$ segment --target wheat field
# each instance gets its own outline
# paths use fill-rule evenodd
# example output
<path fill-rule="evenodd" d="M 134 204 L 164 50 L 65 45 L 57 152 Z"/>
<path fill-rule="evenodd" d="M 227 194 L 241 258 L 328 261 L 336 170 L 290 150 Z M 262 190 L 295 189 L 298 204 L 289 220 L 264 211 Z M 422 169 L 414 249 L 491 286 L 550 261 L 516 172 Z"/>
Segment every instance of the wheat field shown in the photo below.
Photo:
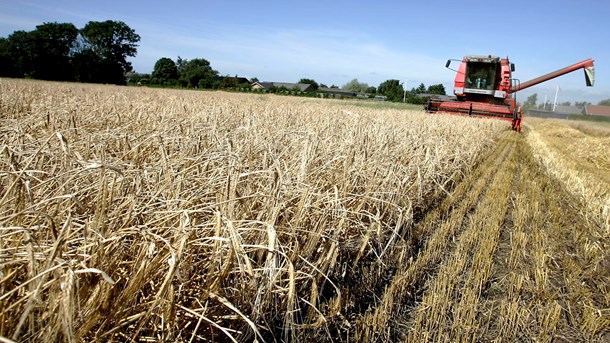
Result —
<path fill-rule="evenodd" d="M 608 172 L 603 150 L 608 134 L 575 126 L 596 149 L 584 150 L 566 167 L 567 154 L 544 121 L 527 127 L 522 136 L 510 131 L 506 122 L 426 113 L 377 105 L 357 106 L 344 101 L 255 94 L 157 89 L 0 79 L 0 337 L 1 341 L 46 342 L 133 341 L 137 342 L 460 341 L 602 341 L 610 338 L 608 185 L 578 180 Z"/>

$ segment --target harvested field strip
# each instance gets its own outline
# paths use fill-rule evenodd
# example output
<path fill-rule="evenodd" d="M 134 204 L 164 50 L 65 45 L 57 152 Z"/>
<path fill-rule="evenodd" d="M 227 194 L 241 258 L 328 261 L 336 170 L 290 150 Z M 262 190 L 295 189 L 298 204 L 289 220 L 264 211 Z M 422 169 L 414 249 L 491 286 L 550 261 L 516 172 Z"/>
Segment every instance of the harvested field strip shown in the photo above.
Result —
<path fill-rule="evenodd" d="M 486 319 L 482 340 L 491 340 L 499 336 L 508 341 L 529 341 L 603 342 L 610 339 L 610 280 L 609 237 L 599 238 L 600 226 L 590 224 L 579 209 L 578 200 L 563 189 L 559 181 L 551 179 L 535 161 L 528 146 L 523 146 L 524 153 L 520 155 L 520 169 L 514 185 L 511 197 L 511 226 L 507 227 L 502 236 L 492 272 L 493 276 L 480 315 Z"/>
<path fill-rule="evenodd" d="M 517 135 L 503 138 L 510 142 L 510 153 L 495 168 L 501 167 L 494 174 L 488 189 L 477 204 L 475 209 L 464 223 L 467 228 L 456 238 L 457 242 L 452 254 L 442 263 L 435 277 L 426 288 L 426 293 L 415 312 L 414 326 L 409 333 L 409 341 L 474 341 L 478 330 L 477 313 L 480 295 L 487 280 L 508 204 L 510 187 L 516 166 L 515 158 L 517 154 L 516 145 Z"/>
<path fill-rule="evenodd" d="M 452 193 L 413 230 L 429 233 L 429 237 L 413 260 L 400 267 L 377 307 L 360 320 L 356 337 L 359 341 L 441 341 L 462 342 L 502 340 L 507 341 L 538 341 L 601 342 L 610 338 L 610 259 L 608 255 L 609 238 L 599 236 L 601 226 L 592 224 L 585 217 L 577 200 L 565 191 L 559 182 L 549 177 L 537 162 L 523 136 L 502 134 L 495 149 L 458 185 Z"/>
<path fill-rule="evenodd" d="M 479 325 L 476 319 L 480 295 L 487 280 L 498 240 L 499 232 L 504 220 L 508 204 L 510 188 L 515 170 L 516 142 L 518 135 L 503 138 L 511 142 L 509 155 L 498 164 L 501 168 L 494 174 L 486 191 L 464 223 L 465 229 L 457 238 L 456 246 L 452 253 L 441 265 L 435 277 L 426 288 L 426 293 L 415 312 L 414 326 L 409 332 L 409 341 L 475 341 Z M 466 216 L 466 212 L 456 214 Z"/>
<path fill-rule="evenodd" d="M 573 125 L 560 121 L 550 121 L 534 120 L 532 124 L 533 129 L 527 138 L 533 149 L 534 156 L 542 163 L 549 173 L 563 182 L 568 190 L 583 201 L 587 214 L 586 218 L 603 227 L 603 231 L 599 232 L 600 235 L 610 235 L 610 154 L 608 150 L 610 146 L 610 128 L 602 126 L 580 125 Z"/>
<path fill-rule="evenodd" d="M 487 156 L 476 169 L 469 173 L 450 196 L 442 202 L 440 206 L 428 215 L 423 222 L 414 228 L 413 237 L 429 237 L 425 242 L 425 246 L 409 261 L 398 260 L 394 263 L 400 263 L 399 270 L 389 286 L 385 291 L 379 305 L 359 323 L 357 335 L 358 340 L 376 340 L 387 335 L 391 328 L 387 325 L 396 315 L 404 314 L 407 307 L 412 306 L 418 294 L 421 294 L 425 280 L 452 249 L 451 241 L 464 227 L 463 222 L 466 218 L 467 213 L 471 212 L 479 202 L 481 194 L 487 189 L 501 166 L 511 153 L 514 146 L 507 137 L 512 132 L 506 132 L 496 147 Z"/>

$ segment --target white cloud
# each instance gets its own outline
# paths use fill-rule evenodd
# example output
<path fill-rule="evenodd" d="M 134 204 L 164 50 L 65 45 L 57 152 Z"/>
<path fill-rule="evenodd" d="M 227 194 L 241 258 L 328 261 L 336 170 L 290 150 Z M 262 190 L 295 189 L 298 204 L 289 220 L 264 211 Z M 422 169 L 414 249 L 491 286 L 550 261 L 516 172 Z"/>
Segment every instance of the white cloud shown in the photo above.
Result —
<path fill-rule="evenodd" d="M 145 36 L 154 36 L 147 40 L 146 44 L 155 46 L 139 50 L 138 59 L 152 60 L 145 55 L 159 51 L 174 51 L 174 55 L 189 59 L 199 57 L 208 59 L 214 68 L 219 70 L 221 74 L 250 74 L 266 80 L 276 80 L 295 81 L 302 77 L 312 77 L 320 82 L 342 84 L 354 78 L 372 85 L 377 85 L 388 78 L 407 79 L 428 84 L 442 82 L 453 78 L 453 74 L 444 68 L 444 61 L 426 55 L 393 49 L 374 37 L 353 32 L 331 31 L 281 30 L 268 32 L 261 28 L 250 31 L 235 31 L 212 37 L 202 32 L 202 36 L 180 35 L 155 29 L 146 30 Z M 158 55 L 155 60 L 163 56 Z"/>
<path fill-rule="evenodd" d="M 0 37 L 6 37 L 15 31 L 20 30 L 30 31 L 34 29 L 38 25 L 43 23 L 40 21 L 25 17 L 13 15 L 8 15 L 4 13 L 0 13 Z"/>

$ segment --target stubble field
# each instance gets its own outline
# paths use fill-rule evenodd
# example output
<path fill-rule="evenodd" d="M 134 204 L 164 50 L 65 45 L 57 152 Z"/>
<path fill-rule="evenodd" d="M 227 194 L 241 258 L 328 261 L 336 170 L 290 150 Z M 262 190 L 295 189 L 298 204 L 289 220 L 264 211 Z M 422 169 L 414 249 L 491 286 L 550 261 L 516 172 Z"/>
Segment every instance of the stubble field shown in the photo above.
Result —
<path fill-rule="evenodd" d="M 524 133 L 511 132 L 507 122 L 440 115 L 374 105 L 358 106 L 342 101 L 267 95 L 119 87 L 2 79 L 0 85 L 0 334 L 1 341 L 48 342 L 129 341 L 143 342 L 304 341 L 485 341 L 602 342 L 610 340 L 610 129 L 600 126 L 528 119 Z"/>

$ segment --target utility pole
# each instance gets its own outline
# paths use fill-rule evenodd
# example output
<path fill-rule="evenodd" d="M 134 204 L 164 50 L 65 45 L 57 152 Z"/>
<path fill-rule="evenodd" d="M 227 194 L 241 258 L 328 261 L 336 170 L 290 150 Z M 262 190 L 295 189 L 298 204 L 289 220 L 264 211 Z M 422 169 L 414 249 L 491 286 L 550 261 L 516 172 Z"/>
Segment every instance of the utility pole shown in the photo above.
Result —
<path fill-rule="evenodd" d="M 543 110 L 546 110 L 547 96 L 546 92 L 545 95 L 543 106 Z"/>
<path fill-rule="evenodd" d="M 557 99 L 559 90 L 559 85 L 557 85 L 556 90 L 556 91 L 553 107 L 553 112 L 555 112 L 556 107 L 557 103 Z"/>

